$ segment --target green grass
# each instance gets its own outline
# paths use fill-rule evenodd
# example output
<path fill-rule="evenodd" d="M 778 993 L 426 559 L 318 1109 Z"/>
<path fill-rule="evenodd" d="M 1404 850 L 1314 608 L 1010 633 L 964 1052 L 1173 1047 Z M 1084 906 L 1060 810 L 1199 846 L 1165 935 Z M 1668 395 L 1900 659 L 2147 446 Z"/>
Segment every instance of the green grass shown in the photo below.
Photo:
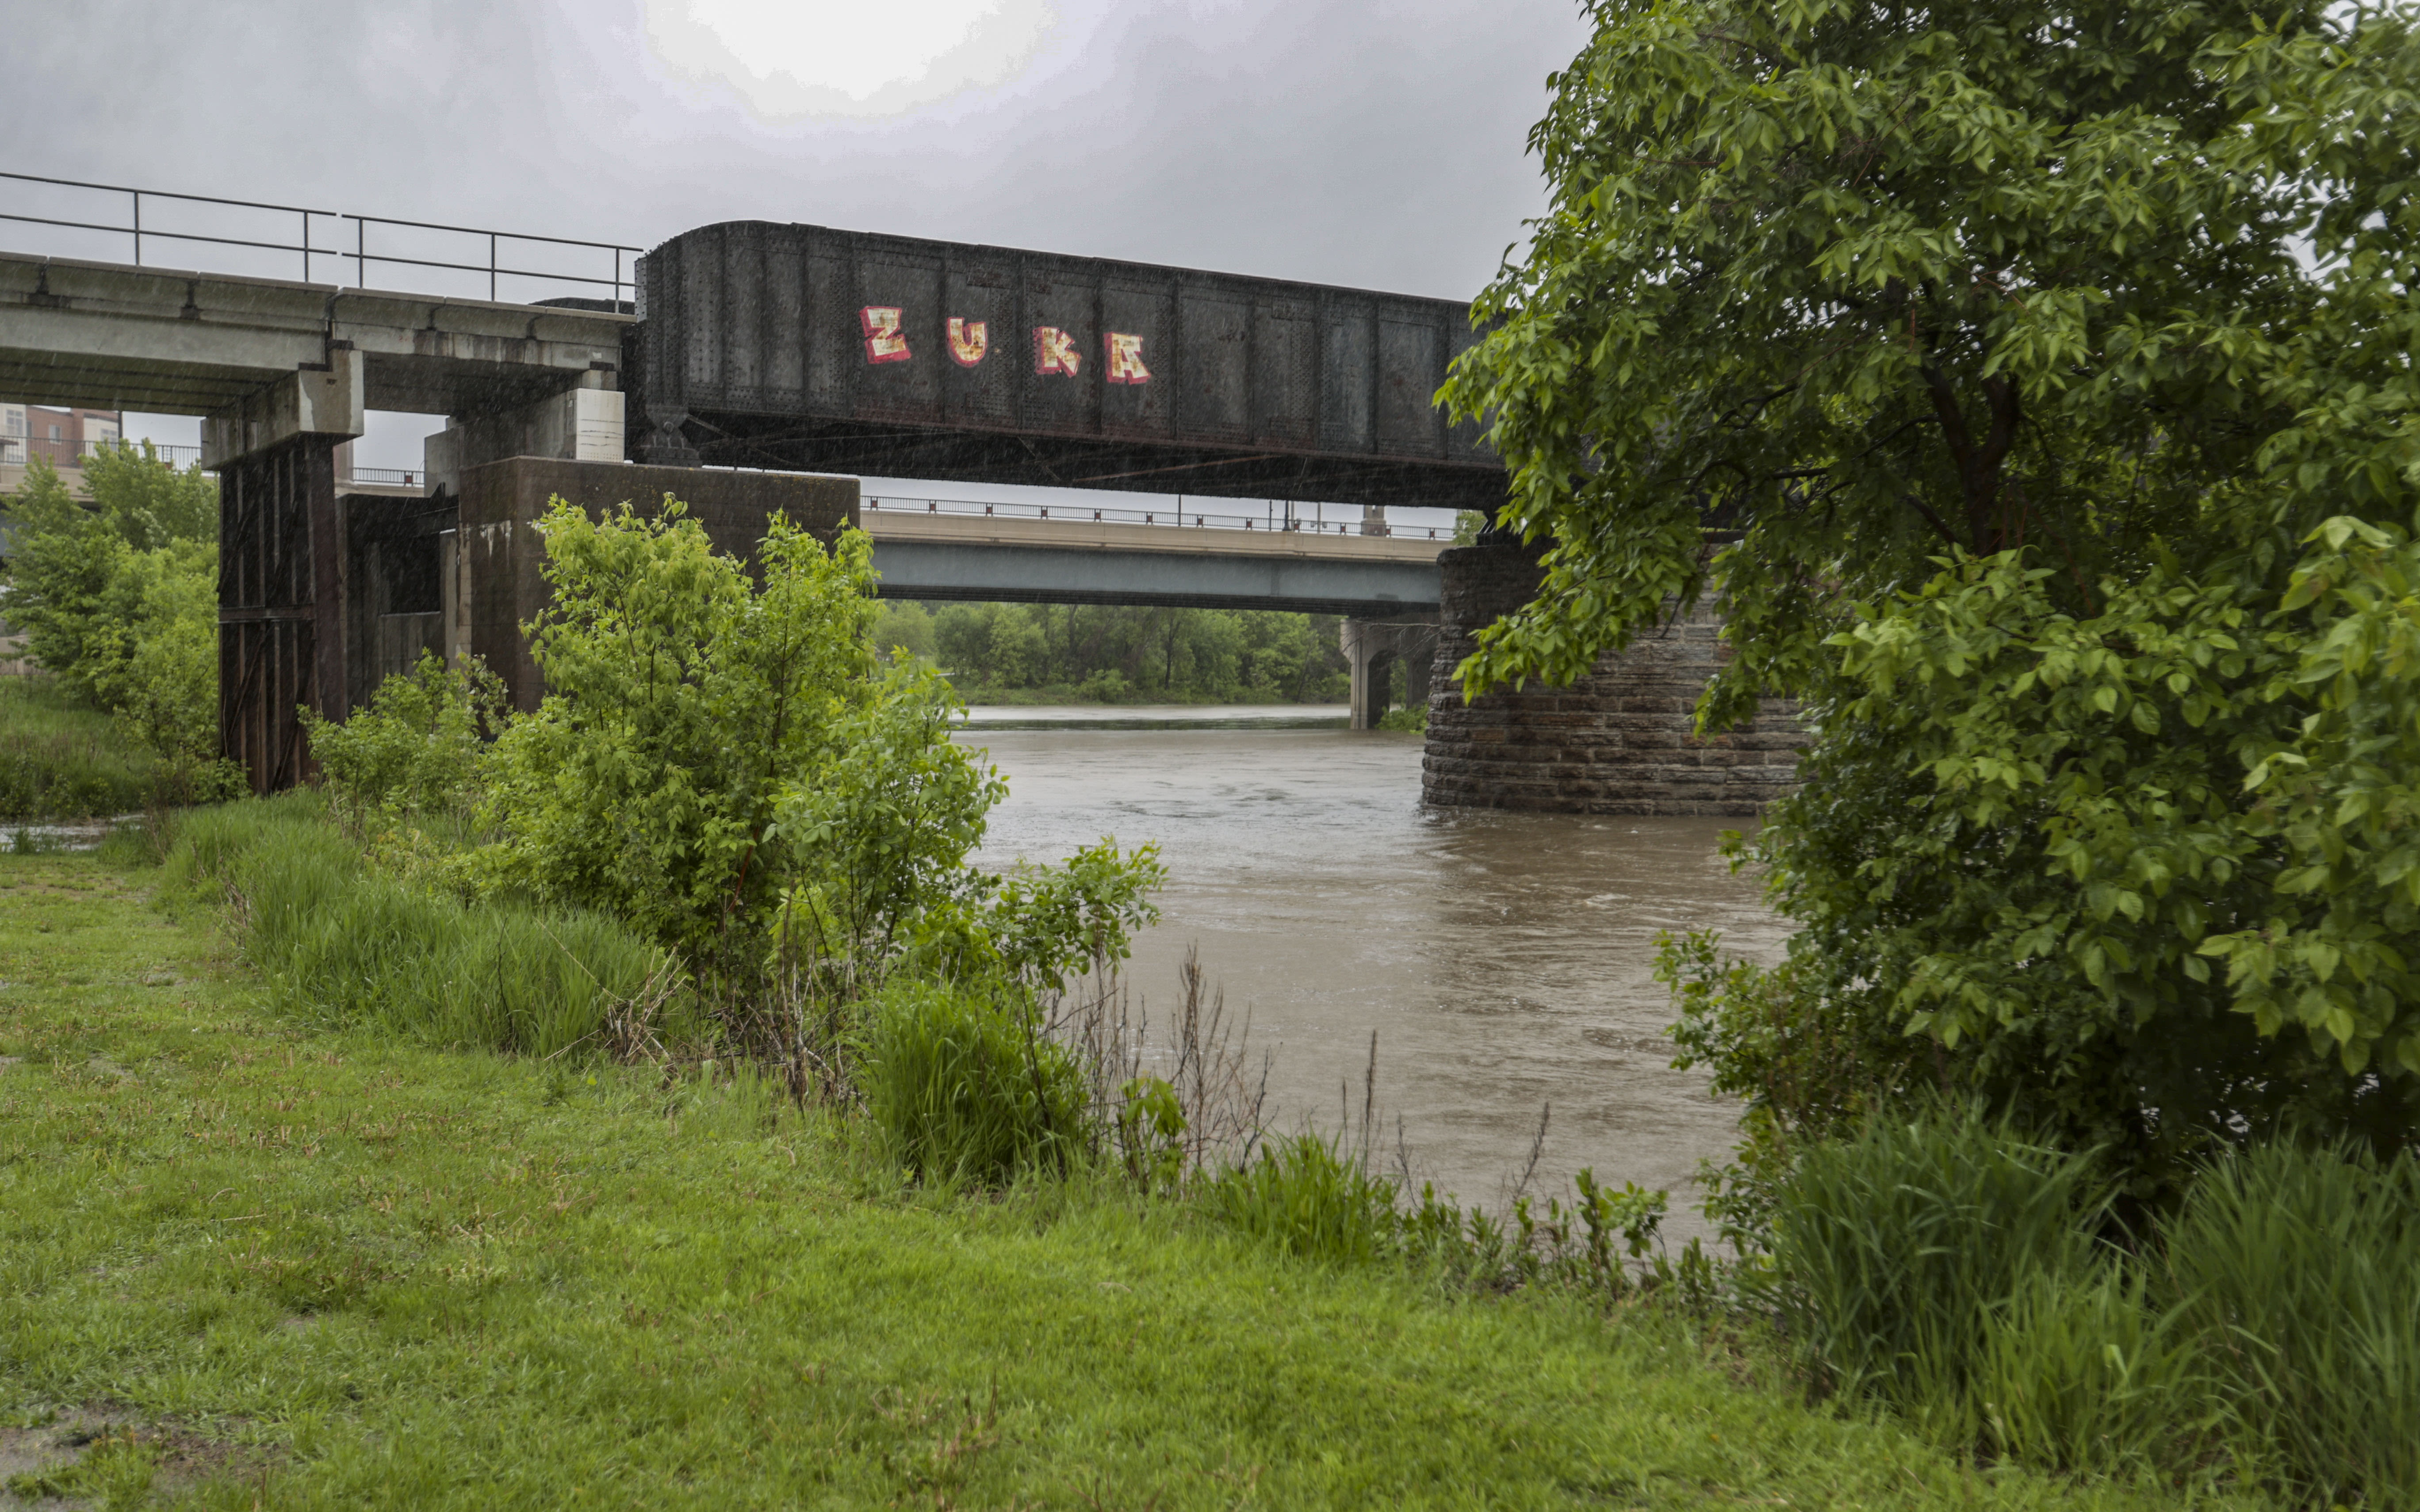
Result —
<path fill-rule="evenodd" d="M 145 808 L 159 779 L 157 760 L 139 743 L 129 738 L 110 715 L 87 706 L 46 676 L 0 676 L 0 820 L 77 819 L 123 813 Z"/>
<path fill-rule="evenodd" d="M 126 1502 L 149 1489 L 215 1507 L 934 1506 L 1141 1508 L 1435 1506 L 2149 1508 L 2188 1505 L 2182 1494 L 1961 1465 L 1896 1427 L 1828 1415 L 1764 1380 L 1757 1350 L 1716 1350 L 1652 1308 L 1604 1314 L 1554 1293 L 1456 1300 L 1400 1271 L 1302 1264 L 1108 1183 L 1037 1181 L 991 1198 L 910 1191 L 845 1123 L 789 1112 L 747 1083 L 436 1048 L 281 1015 L 203 911 L 169 918 L 144 897 L 158 872 L 116 872 L 91 856 L 0 856 L 0 1430 L 71 1410 L 136 1425 L 83 1485 Z"/>

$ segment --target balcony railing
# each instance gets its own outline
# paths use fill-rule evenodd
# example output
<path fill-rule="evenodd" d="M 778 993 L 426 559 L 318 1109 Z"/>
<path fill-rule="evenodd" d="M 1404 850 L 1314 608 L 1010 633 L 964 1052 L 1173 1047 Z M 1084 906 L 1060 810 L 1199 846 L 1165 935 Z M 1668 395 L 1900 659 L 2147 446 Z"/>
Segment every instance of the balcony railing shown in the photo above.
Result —
<path fill-rule="evenodd" d="M 0 465 L 25 465 L 35 458 L 44 459 L 56 469 L 80 469 L 95 452 L 124 446 L 138 452 L 147 443 L 161 459 L 178 468 L 198 464 L 201 448 L 194 446 L 148 443 L 139 440 L 74 440 L 0 433 Z"/>

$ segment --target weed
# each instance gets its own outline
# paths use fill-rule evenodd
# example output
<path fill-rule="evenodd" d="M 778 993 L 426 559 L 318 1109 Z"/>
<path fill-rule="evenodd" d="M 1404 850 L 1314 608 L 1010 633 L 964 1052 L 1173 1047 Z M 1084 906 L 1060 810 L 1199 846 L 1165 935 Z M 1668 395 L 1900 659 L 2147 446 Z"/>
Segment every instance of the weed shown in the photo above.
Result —
<path fill-rule="evenodd" d="M 2420 1162 L 2405 1156 L 2383 1162 L 2356 1149 L 2285 1144 L 2224 1157 L 2201 1171 L 2179 1213 L 2163 1227 L 2157 1292 L 2202 1348 L 2239 1458 L 2268 1469 L 2297 1492 L 2326 1501 L 2360 1493 L 2374 1506 L 2420 1504 Z"/>

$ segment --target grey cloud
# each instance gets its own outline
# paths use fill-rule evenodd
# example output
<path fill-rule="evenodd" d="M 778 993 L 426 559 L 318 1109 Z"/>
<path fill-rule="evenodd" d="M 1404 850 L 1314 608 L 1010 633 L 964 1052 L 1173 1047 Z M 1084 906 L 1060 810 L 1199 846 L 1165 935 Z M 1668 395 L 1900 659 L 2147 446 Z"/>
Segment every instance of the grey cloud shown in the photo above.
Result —
<path fill-rule="evenodd" d="M 149 0 L 93 0 L 50 10 L 12 33 L 12 86 L 0 100 L 0 130 L 17 162 L 66 176 L 647 244 L 700 223 L 743 217 L 803 221 L 1452 296 L 1476 292 L 1541 198 L 1522 137 L 1544 103 L 1544 80 L 1582 40 L 1577 13 L 1558 2 L 1508 6 L 1471 0 L 1092 6 L 1063 0 L 1063 33 L 1018 79 L 895 117 L 764 122 L 731 97 L 672 81 L 646 54 L 636 0 L 500 5 L 426 0 L 362 6 L 230 0 L 206 7 Z"/>

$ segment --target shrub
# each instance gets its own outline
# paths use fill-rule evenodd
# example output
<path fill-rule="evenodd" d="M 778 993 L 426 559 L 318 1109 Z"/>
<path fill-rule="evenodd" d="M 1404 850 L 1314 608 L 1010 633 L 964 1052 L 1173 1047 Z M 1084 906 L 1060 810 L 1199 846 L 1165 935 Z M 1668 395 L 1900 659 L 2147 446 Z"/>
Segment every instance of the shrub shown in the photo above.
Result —
<path fill-rule="evenodd" d="M 484 737 L 503 728 L 503 690 L 500 681 L 475 661 L 452 669 L 426 651 L 411 673 L 387 677 L 365 706 L 338 724 L 306 710 L 303 718 L 313 754 L 330 792 L 343 808 L 358 810 L 384 807 L 423 813 L 464 812 L 477 800 Z"/>
<path fill-rule="evenodd" d="M 540 708 L 513 721 L 495 746 L 482 816 L 502 837 L 484 856 L 493 885 L 611 912 L 697 966 L 742 976 L 758 965 L 757 937 L 792 867 L 788 841 L 773 825 L 775 802 L 829 751 L 833 721 L 868 696 L 872 573 L 864 536 L 850 531 L 831 552 L 776 515 L 756 552 L 756 578 L 739 559 L 718 553 L 677 500 L 647 518 L 625 505 L 599 522 L 557 499 L 540 521 L 552 599 L 532 626 L 531 652 L 548 685 Z"/>
<path fill-rule="evenodd" d="M 999 1183 L 1021 1170 L 1047 1164 L 1062 1167 L 1088 1141 L 1086 1080 L 1073 1054 L 1043 1035 L 1032 998 L 1003 983 L 945 984 L 904 979 L 892 981 L 871 1003 L 863 1087 L 869 1112 L 902 1164 L 920 1180 Z"/>

